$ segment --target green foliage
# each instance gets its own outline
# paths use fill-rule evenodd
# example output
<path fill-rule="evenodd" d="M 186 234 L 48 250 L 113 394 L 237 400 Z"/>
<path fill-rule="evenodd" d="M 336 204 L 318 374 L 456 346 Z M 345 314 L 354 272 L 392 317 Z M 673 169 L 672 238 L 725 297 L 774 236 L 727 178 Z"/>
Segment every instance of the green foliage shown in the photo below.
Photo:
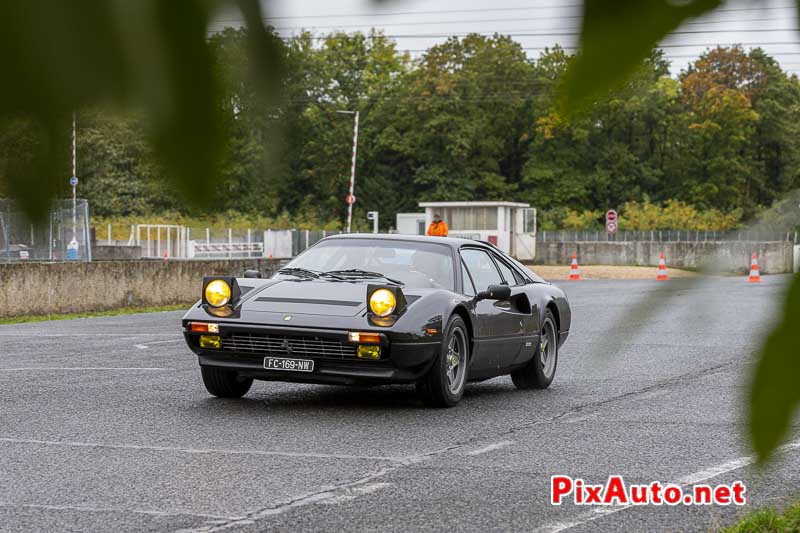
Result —
<path fill-rule="evenodd" d="M 767 205 L 798 186 L 797 143 L 785 141 L 797 135 L 798 122 L 797 78 L 786 76 L 772 59 L 758 49 L 745 55 L 739 48 L 717 49 L 708 52 L 681 76 L 682 90 L 676 105 L 685 112 L 667 116 L 668 128 L 658 127 L 639 137 L 649 143 L 657 165 L 641 169 L 654 171 L 640 176 L 639 184 L 654 178 L 661 182 L 660 193 L 696 204 L 701 208 L 742 209 L 745 216 L 751 217 L 758 205 Z M 637 66 L 666 35 L 688 19 L 708 12 L 721 4 L 723 0 L 698 0 L 690 2 L 619 0 L 585 0 L 581 34 L 581 49 L 565 75 L 560 111 L 574 115 L 579 123 L 600 106 L 587 104 L 637 80 Z M 790 288 L 782 323 L 772 332 L 761 353 L 751 391 L 749 431 L 756 450 L 762 460 L 768 459 L 776 449 L 800 403 L 800 390 L 789 377 L 798 375 L 797 347 L 800 343 L 800 276 L 796 276 Z M 659 143 L 665 140 L 680 150 L 665 150 Z"/>
<path fill-rule="evenodd" d="M 379 210 L 384 229 L 393 223 L 395 212 L 417 210 L 418 201 L 508 199 L 527 201 L 542 210 L 542 229 L 594 229 L 593 215 L 576 215 L 650 201 L 659 207 L 674 198 L 697 210 L 687 219 L 672 217 L 644 225 L 623 219 L 626 229 L 722 229 L 749 218 L 800 183 L 800 85 L 758 49 L 745 54 L 740 48 L 711 49 L 674 80 L 661 53 L 651 53 L 623 86 L 599 100 L 588 114 L 566 118 L 557 111 L 556 92 L 574 59 L 557 47 L 531 61 L 517 44 L 505 36 L 452 38 L 415 61 L 397 51 L 393 42 L 380 34 L 330 34 L 319 44 L 307 33 L 275 46 L 284 67 L 280 98 L 272 103 L 261 98 L 248 51 L 250 32 L 229 29 L 210 38 L 211 69 L 219 87 L 218 105 L 224 138 L 216 181 L 194 189 L 205 198 L 209 215 L 238 211 L 247 217 L 279 218 L 283 214 L 321 222 L 345 220 L 353 121 L 336 110 L 361 111 L 354 221 L 360 224 L 366 211 Z M 93 214 L 108 217 L 177 213 L 198 217 L 197 209 L 186 205 L 169 179 L 171 173 L 147 139 L 148 123 L 143 113 L 121 113 L 107 107 L 94 107 L 78 112 L 80 194 L 88 196 Z M 0 130 L 0 177 L 9 155 L 36 153 L 32 124 L 18 121 Z M 63 159 L 69 162 L 69 140 L 64 138 Z"/>
<path fill-rule="evenodd" d="M 800 503 L 796 503 L 792 505 L 781 514 L 772 509 L 760 509 L 752 512 L 745 517 L 733 526 L 721 529 L 721 533 L 785 533 L 796 532 L 800 530 Z"/>
<path fill-rule="evenodd" d="M 690 2 L 675 2 L 668 0 L 585 0 L 583 22 L 581 30 L 581 50 L 569 69 L 563 91 L 562 110 L 571 113 L 576 109 L 585 109 L 590 101 L 618 86 L 634 73 L 642 60 L 646 58 L 653 47 L 688 18 L 698 16 L 719 6 L 723 0 L 697 0 Z"/>
<path fill-rule="evenodd" d="M 3 187 L 32 217 L 44 217 L 52 197 L 65 192 L 69 171 L 69 146 L 70 116 L 74 110 L 103 103 L 139 111 L 148 142 L 157 156 L 164 173 L 185 197 L 199 204 L 209 200 L 204 192 L 218 177 L 224 137 L 219 100 L 219 80 L 214 74 L 206 33 L 211 15 L 220 7 L 238 5 L 251 24 L 247 39 L 251 63 L 261 75 L 256 86 L 264 89 L 275 83 L 270 79 L 280 55 L 274 53 L 278 40 L 265 33 L 258 0 L 220 1 L 192 0 L 113 2 L 102 0 L 77 0 L 69 2 L 1 0 L 0 19 L 10 22 L 0 34 L 0 54 L 4 59 L 4 78 L 0 88 L 0 126 L 16 131 L 22 122 L 26 133 L 16 139 L 24 144 L 25 150 L 3 149 L 0 174 Z"/>
<path fill-rule="evenodd" d="M 741 213 L 737 211 L 723 213 L 716 209 L 709 209 L 702 212 L 693 206 L 677 200 L 668 200 L 663 206 L 657 205 L 646 200 L 642 203 L 636 202 L 627 202 L 623 207 L 620 213 L 620 228 L 624 230 L 668 230 L 680 228 L 692 231 L 723 231 L 733 229 L 738 226 Z"/>
<path fill-rule="evenodd" d="M 603 231 L 603 222 L 604 212 L 597 210 L 585 210 L 581 212 L 567 208 L 557 208 L 544 211 L 538 214 L 537 221 L 539 229 L 546 231 L 565 229 L 566 230 L 578 230 Z"/>
<path fill-rule="evenodd" d="M 58 314 L 16 316 L 9 318 L 0 318 L 0 325 L 59 320 L 68 320 L 84 318 L 90 318 L 106 316 L 115 316 L 131 314 L 176 311 L 185 311 L 189 302 L 184 304 L 144 307 L 125 307 L 107 311 L 101 311 L 86 313 Z"/>
<path fill-rule="evenodd" d="M 793 416 L 800 404 L 800 389 L 797 385 L 797 377 L 800 373 L 800 358 L 797 353 L 800 342 L 800 329 L 797 324 L 800 313 L 800 274 L 794 276 L 794 280 L 788 292 L 782 320 L 767 338 L 755 370 L 750 392 L 749 423 L 753 445 L 760 458 L 766 459 L 788 433 Z"/>

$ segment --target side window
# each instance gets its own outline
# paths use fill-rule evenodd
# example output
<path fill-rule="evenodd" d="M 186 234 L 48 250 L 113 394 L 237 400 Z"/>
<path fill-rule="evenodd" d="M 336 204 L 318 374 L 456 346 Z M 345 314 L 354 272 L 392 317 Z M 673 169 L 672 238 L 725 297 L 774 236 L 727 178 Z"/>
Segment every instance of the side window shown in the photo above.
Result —
<path fill-rule="evenodd" d="M 509 285 L 513 286 L 525 284 L 524 283 L 521 276 L 514 271 L 499 258 L 495 256 L 496 261 L 504 279 Z"/>
<path fill-rule="evenodd" d="M 485 251 L 473 249 L 466 249 L 461 252 L 463 261 L 475 284 L 475 289 L 479 291 L 484 291 L 491 285 L 496 285 L 501 284 L 502 279 L 493 261 Z"/>
<path fill-rule="evenodd" d="M 473 283 L 467 270 L 462 259 L 461 263 L 463 283 L 463 294 L 467 296 L 474 297 L 476 294 Z"/>

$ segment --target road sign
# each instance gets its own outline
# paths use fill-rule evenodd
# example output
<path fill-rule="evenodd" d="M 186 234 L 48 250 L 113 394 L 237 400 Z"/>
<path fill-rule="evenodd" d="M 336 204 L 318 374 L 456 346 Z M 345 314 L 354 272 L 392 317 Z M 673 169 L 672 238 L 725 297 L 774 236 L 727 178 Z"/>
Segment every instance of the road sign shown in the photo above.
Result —
<path fill-rule="evenodd" d="M 606 220 L 605 229 L 608 234 L 616 234 L 618 227 L 618 215 L 616 211 L 612 209 L 606 212 Z"/>
<path fill-rule="evenodd" d="M 349 205 L 351 205 L 355 203 L 356 199 L 354 195 L 350 194 L 348 194 L 346 198 L 346 203 Z"/>
<path fill-rule="evenodd" d="M 77 177 L 73 176 L 72 176 L 69 181 L 70 186 L 74 187 L 77 186 L 78 182 L 78 181 Z"/>

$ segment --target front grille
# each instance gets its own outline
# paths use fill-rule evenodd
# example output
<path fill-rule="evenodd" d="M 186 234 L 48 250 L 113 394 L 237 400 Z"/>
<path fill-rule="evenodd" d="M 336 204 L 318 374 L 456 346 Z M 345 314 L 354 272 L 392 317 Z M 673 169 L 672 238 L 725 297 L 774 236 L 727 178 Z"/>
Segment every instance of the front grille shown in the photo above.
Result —
<path fill-rule="evenodd" d="M 222 349 L 240 353 L 248 353 L 281 357 L 307 357 L 340 359 L 356 357 L 356 347 L 334 339 L 312 337 L 242 333 L 235 333 L 222 339 Z"/>

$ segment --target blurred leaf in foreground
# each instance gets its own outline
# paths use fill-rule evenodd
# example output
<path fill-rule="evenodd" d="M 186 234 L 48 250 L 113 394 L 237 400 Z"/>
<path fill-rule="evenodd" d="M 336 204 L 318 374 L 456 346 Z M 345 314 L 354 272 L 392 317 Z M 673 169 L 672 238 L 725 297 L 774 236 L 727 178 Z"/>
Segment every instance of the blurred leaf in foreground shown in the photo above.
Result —
<path fill-rule="evenodd" d="M 755 450 L 760 460 L 764 461 L 769 458 L 789 432 L 790 424 L 800 404 L 800 337 L 800 274 L 796 274 L 788 293 L 783 315 L 782 321 L 770 335 L 762 349 L 759 360 L 756 366 L 750 392 L 749 423 L 750 436 Z"/>
<path fill-rule="evenodd" d="M 564 82 L 561 104 L 563 113 L 568 114 L 584 107 L 596 97 L 606 94 L 609 90 L 622 84 L 641 64 L 655 45 L 686 20 L 703 14 L 719 6 L 723 0 L 672 1 L 668 0 L 584 0 L 584 15 L 581 32 L 581 47 L 576 59 L 571 63 Z"/>
<path fill-rule="evenodd" d="M 595 100 L 624 83 L 633 74 L 640 63 L 661 40 L 687 20 L 711 11 L 722 4 L 723 0 L 672 1 L 668 0 L 585 0 L 581 37 L 581 48 L 575 60 L 570 64 L 563 83 L 560 101 L 561 112 L 566 115 L 572 115 L 585 109 Z M 749 411 L 749 431 L 754 448 L 761 460 L 766 462 L 789 432 L 791 422 L 800 402 L 800 387 L 797 380 L 800 375 L 800 275 L 796 275 L 789 290 L 781 324 L 772 332 L 762 349 L 752 383 Z"/>
<path fill-rule="evenodd" d="M 0 19 L 7 23 L 0 35 L 0 54 L 4 59 L 4 78 L 0 88 L 0 121 L 3 125 L 20 124 L 19 134 L 26 149 L 19 150 L 8 144 L 0 148 L 6 154 L 0 169 L 1 188 L 14 197 L 28 214 L 36 218 L 44 217 L 52 197 L 65 189 L 70 172 L 69 132 L 71 111 L 87 106 L 104 105 L 139 111 L 166 176 L 195 204 L 202 203 L 216 177 L 224 144 L 223 123 L 220 113 L 218 84 L 214 76 L 207 38 L 208 24 L 216 9 L 230 6 L 239 8 L 251 26 L 253 37 L 249 49 L 262 81 L 269 78 L 270 69 L 276 66 L 275 40 L 265 37 L 259 0 L 136 0 L 73 0 L 66 2 L 51 0 L 0 0 Z"/>

